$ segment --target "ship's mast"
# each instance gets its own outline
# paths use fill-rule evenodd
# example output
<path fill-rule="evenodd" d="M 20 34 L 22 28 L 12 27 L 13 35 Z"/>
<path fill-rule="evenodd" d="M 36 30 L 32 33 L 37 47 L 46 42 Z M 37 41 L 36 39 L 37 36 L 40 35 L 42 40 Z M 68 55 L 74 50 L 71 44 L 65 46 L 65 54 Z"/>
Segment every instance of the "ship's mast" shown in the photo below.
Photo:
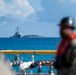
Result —
<path fill-rule="evenodd" d="M 19 27 L 17 27 L 17 32 L 19 32 Z"/>
<path fill-rule="evenodd" d="M 21 36 L 21 33 L 19 31 L 19 27 L 17 27 L 16 30 L 15 35 L 14 33 L 13 37 L 18 38 L 22 37 Z"/>

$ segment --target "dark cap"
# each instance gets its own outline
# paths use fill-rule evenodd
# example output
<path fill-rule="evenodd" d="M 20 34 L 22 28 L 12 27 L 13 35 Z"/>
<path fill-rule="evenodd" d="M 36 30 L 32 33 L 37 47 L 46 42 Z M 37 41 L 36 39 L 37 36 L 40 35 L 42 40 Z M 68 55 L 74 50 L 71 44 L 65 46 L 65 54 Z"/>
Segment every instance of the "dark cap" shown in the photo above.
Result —
<path fill-rule="evenodd" d="M 65 26 L 70 28 L 75 29 L 74 24 L 74 20 L 70 17 L 66 17 L 62 19 L 59 25 L 60 26 Z"/>

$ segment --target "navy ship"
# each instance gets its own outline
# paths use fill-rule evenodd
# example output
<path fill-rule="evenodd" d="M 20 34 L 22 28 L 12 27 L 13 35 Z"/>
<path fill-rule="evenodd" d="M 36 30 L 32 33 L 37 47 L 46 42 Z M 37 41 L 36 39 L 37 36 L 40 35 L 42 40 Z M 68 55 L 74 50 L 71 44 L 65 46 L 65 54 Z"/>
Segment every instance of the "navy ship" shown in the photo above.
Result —
<path fill-rule="evenodd" d="M 21 32 L 19 32 L 19 27 L 17 27 L 15 34 L 11 37 L 14 38 L 21 38 Z"/>

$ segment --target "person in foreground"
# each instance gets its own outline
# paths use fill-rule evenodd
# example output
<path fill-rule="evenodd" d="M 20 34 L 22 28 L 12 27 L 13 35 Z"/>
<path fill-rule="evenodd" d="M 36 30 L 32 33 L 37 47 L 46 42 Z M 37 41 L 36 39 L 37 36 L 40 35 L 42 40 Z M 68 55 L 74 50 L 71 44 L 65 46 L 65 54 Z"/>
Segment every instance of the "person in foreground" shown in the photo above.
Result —
<path fill-rule="evenodd" d="M 14 71 L 12 69 L 11 71 L 10 62 L 6 60 L 4 55 L 2 54 L 0 54 L 0 75 L 16 75 Z"/>
<path fill-rule="evenodd" d="M 61 21 L 59 25 L 60 27 L 60 34 L 62 39 L 58 48 L 55 61 L 54 63 L 54 67 L 57 71 L 57 75 L 76 75 L 76 33 L 75 35 L 74 30 L 75 28 L 73 19 L 70 17 L 64 17 Z"/>

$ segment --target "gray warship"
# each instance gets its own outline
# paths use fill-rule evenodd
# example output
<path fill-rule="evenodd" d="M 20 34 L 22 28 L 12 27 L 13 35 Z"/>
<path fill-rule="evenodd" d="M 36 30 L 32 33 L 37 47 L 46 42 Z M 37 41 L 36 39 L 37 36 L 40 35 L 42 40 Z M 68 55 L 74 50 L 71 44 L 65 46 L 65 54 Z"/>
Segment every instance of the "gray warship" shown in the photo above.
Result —
<path fill-rule="evenodd" d="M 21 32 L 19 31 L 19 27 L 17 27 L 16 30 L 15 34 L 10 38 L 21 38 Z"/>

